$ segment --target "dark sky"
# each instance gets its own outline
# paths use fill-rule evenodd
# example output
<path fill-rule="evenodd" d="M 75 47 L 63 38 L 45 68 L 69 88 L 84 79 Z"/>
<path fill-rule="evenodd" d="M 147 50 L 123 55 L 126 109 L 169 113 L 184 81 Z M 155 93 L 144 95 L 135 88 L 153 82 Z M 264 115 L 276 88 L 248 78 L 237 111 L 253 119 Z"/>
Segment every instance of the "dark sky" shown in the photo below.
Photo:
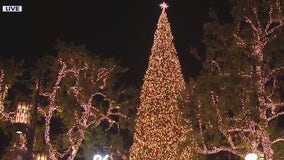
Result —
<path fill-rule="evenodd" d="M 86 0 L 82 1 L 58 0 L 41 1 L 35 0 L 1 0 L 2 5 L 6 4 L 23 5 L 23 13 L 1 13 L 1 40 L 0 53 L 1 57 L 14 56 L 29 59 L 52 53 L 56 40 L 60 39 L 65 42 L 79 44 L 86 44 L 87 48 L 94 54 L 99 54 L 105 57 L 115 56 L 120 61 L 122 65 L 129 68 L 129 73 L 132 83 L 141 84 L 143 79 L 153 41 L 153 37 L 161 10 L 158 5 L 163 1 L 159 0 L 125 0 L 121 1 L 115 0 Z M 190 45 L 200 49 L 205 49 L 202 45 L 202 24 L 209 20 L 208 15 L 208 9 L 212 7 L 216 8 L 222 20 L 229 20 L 229 0 L 166 0 L 170 7 L 167 10 L 169 20 L 171 24 L 174 41 L 182 66 L 185 78 L 198 74 L 197 73 L 198 64 L 189 53 Z"/>

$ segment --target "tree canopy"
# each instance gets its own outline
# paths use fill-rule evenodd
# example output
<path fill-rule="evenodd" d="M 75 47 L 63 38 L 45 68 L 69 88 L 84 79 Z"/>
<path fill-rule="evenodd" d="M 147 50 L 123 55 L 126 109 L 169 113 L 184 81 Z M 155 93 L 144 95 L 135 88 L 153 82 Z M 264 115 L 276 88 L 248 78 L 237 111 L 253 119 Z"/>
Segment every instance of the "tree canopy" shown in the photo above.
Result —
<path fill-rule="evenodd" d="M 203 69 L 200 76 L 190 81 L 189 86 L 190 101 L 188 105 L 187 113 L 187 117 L 191 119 L 193 130 L 192 139 L 195 139 L 196 145 L 196 151 L 201 154 L 215 154 L 221 152 L 229 152 L 240 157 L 244 158 L 247 153 L 253 152 L 268 159 L 282 159 L 283 155 L 280 148 L 284 146 L 283 137 L 283 124 L 279 123 L 283 120 L 284 109 L 283 96 L 283 89 L 284 61 L 283 56 L 284 49 L 282 44 L 284 39 L 283 34 L 284 17 L 283 13 L 283 1 L 260 1 L 249 0 L 245 1 L 236 1 L 232 11 L 232 15 L 234 19 L 233 23 L 224 24 L 220 23 L 217 18 L 213 21 L 204 25 L 204 42 L 207 48 L 206 54 L 206 58 L 203 64 Z"/>

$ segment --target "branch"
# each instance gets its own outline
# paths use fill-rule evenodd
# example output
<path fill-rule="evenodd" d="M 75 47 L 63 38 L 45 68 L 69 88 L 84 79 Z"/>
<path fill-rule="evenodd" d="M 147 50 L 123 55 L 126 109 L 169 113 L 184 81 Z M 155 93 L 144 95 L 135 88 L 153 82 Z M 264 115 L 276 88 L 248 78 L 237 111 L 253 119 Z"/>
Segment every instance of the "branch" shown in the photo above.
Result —
<path fill-rule="evenodd" d="M 259 32 L 259 29 L 262 29 L 262 26 L 260 21 L 258 17 L 258 11 L 255 6 L 252 10 L 256 19 L 257 27 Z"/>
<path fill-rule="evenodd" d="M 274 10 L 271 4 L 270 5 L 269 16 L 268 20 L 265 30 L 266 34 L 270 28 L 271 24 L 274 22 L 274 18 L 272 16 L 273 10 Z"/>
<path fill-rule="evenodd" d="M 255 25 L 251 19 L 252 18 L 246 17 L 244 17 L 245 22 L 249 24 L 255 33 L 259 32 L 258 31 L 257 27 Z"/>
<path fill-rule="evenodd" d="M 202 125 L 202 120 L 200 115 L 201 107 L 200 101 L 198 99 L 198 109 L 199 113 L 198 111 L 197 116 L 198 121 L 199 131 L 201 135 L 201 138 L 202 142 L 201 142 L 203 146 L 203 149 L 206 149 L 206 147 L 204 139 L 204 133 Z"/>
<path fill-rule="evenodd" d="M 281 137 L 276 139 L 271 143 L 274 144 L 280 142 L 284 142 L 284 136 Z"/>
<path fill-rule="evenodd" d="M 96 70 L 95 66 L 89 67 L 88 63 L 84 63 L 82 68 L 74 66 L 67 68 L 67 64 L 60 59 L 59 58 L 59 62 L 62 66 L 60 70 L 54 87 L 52 92 L 44 94 L 51 100 L 49 108 L 48 113 L 42 113 L 46 118 L 46 128 L 45 132 L 46 136 L 46 141 L 52 153 L 49 157 L 54 160 L 56 156 L 62 158 L 68 156 L 68 160 L 73 160 L 75 157 L 84 138 L 86 130 L 91 126 L 95 126 L 96 127 L 100 125 L 102 121 L 107 120 L 109 123 L 109 128 L 115 124 L 119 123 L 109 118 L 114 115 L 121 116 L 125 116 L 118 112 L 114 113 L 113 110 L 119 108 L 118 104 L 114 106 L 115 102 L 108 98 L 105 94 L 99 91 L 105 88 L 107 84 L 107 80 L 109 79 L 110 75 L 116 66 L 115 65 L 109 69 L 105 68 L 101 68 Z M 50 140 L 49 134 L 50 128 L 50 121 L 54 112 L 59 107 L 51 107 L 55 105 L 55 99 L 57 91 L 60 87 L 61 81 L 70 72 L 75 79 L 75 82 L 73 86 L 69 88 L 67 94 L 74 96 L 76 100 L 80 105 L 81 109 L 80 113 L 76 111 L 74 117 L 75 118 L 74 125 L 70 128 L 68 130 L 65 135 L 68 139 L 70 145 L 61 153 L 59 153 Z M 81 97 L 84 92 L 84 88 L 80 85 L 81 79 L 80 75 L 87 79 L 91 82 L 92 86 L 98 86 L 98 88 L 95 88 L 93 93 L 83 103 Z M 92 104 L 94 97 L 98 95 L 104 97 L 104 100 L 108 100 L 110 105 L 108 111 L 104 114 Z M 91 76 L 86 74 L 90 68 L 91 70 Z"/>
<path fill-rule="evenodd" d="M 228 151 L 232 153 L 240 156 L 242 155 L 241 153 L 237 151 L 237 148 L 234 143 L 230 134 L 230 131 L 222 129 L 221 125 L 223 121 L 222 116 L 221 116 L 218 108 L 219 98 L 214 92 L 215 91 L 210 91 L 211 95 L 211 100 L 216 110 L 219 131 L 224 135 L 228 143 L 229 143 L 230 147 L 224 147 L 226 146 L 220 147 L 213 147 L 213 149 L 208 149 L 208 148 L 205 143 L 204 139 L 204 135 L 202 125 L 202 119 L 200 118 L 200 114 L 198 114 L 197 114 L 199 129 L 200 135 L 201 133 L 202 143 L 202 149 L 197 149 L 198 152 L 202 154 L 214 154 L 223 151 Z M 201 108 L 200 102 L 198 102 L 198 105 L 199 113 Z M 213 126 L 212 127 L 213 129 Z"/>
<path fill-rule="evenodd" d="M 197 149 L 197 152 L 200 154 L 214 154 L 224 151 L 226 151 L 239 156 L 244 158 L 245 154 L 241 153 L 242 152 L 235 150 L 237 149 L 233 149 L 229 147 L 225 147 L 223 146 L 221 147 L 213 147 L 212 149 L 208 149 L 204 150 Z"/>
<path fill-rule="evenodd" d="M 279 112 L 272 116 L 267 119 L 268 122 L 273 120 L 273 119 L 277 118 L 282 115 L 284 115 L 284 111 L 280 112 Z"/>
<path fill-rule="evenodd" d="M 239 47 L 244 48 L 246 47 L 247 43 L 245 40 L 236 34 L 233 34 L 234 38 L 235 36 L 236 42 L 236 43 Z"/>
<path fill-rule="evenodd" d="M 60 58 L 59 57 L 57 61 L 61 66 L 61 67 L 56 78 L 57 78 L 54 85 L 53 86 L 51 92 L 44 92 L 40 94 L 47 97 L 48 97 L 49 101 L 48 110 L 46 111 L 39 109 L 39 113 L 40 113 L 44 116 L 45 120 L 45 130 L 44 134 L 46 145 L 48 146 L 49 152 L 49 159 L 54 160 L 59 159 L 56 157 L 63 157 L 53 146 L 51 142 L 50 135 L 50 125 L 53 114 L 58 108 L 59 106 L 58 107 L 55 103 L 57 93 L 60 88 L 60 83 L 61 85 L 62 80 L 68 73 L 73 72 L 72 69 L 67 69 L 67 66 L 65 62 Z"/>
<path fill-rule="evenodd" d="M 284 24 L 284 18 L 280 19 L 282 20 L 276 21 L 274 22 L 280 23 L 278 25 L 273 27 L 274 28 L 270 28 L 270 30 L 266 32 L 266 36 L 268 36 L 276 32 L 276 30 L 280 29 Z M 272 25 L 271 23 L 270 25 Z"/>
<path fill-rule="evenodd" d="M 284 67 L 278 67 L 274 69 L 269 73 L 270 76 L 274 74 L 276 72 L 278 72 L 284 70 Z"/>
<path fill-rule="evenodd" d="M 13 123 L 15 118 L 14 115 L 15 115 L 14 112 L 10 112 L 6 113 L 5 110 L 4 101 L 7 95 L 8 91 L 8 84 L 4 84 L 4 82 L 5 74 L 3 69 L 1 69 L 0 72 L 0 120 L 12 122 L 10 123 Z"/>
<path fill-rule="evenodd" d="M 109 74 L 113 71 L 116 66 L 115 65 L 110 69 L 104 68 L 100 68 L 98 74 L 97 73 L 97 78 L 95 82 L 92 82 L 95 84 L 96 82 L 103 81 L 103 84 L 98 88 L 103 89 L 105 88 L 107 83 L 106 82 L 107 78 L 108 79 Z"/>
<path fill-rule="evenodd" d="M 275 6 L 273 6 L 270 4 L 269 16 L 265 29 L 265 33 L 267 37 L 272 34 L 274 33 L 284 25 L 284 18 L 281 14 L 282 14 L 281 11 L 281 6 L 280 2 L 276 2 Z M 273 17 L 273 13 L 277 12 L 278 11 L 277 15 L 279 15 L 283 17 L 277 19 Z M 275 27 L 276 22 L 277 24 Z"/>
<path fill-rule="evenodd" d="M 237 149 L 232 139 L 231 135 L 226 132 L 227 131 L 221 130 L 221 133 L 225 136 L 227 140 L 230 145 L 231 148 L 235 150 L 236 149 Z"/>

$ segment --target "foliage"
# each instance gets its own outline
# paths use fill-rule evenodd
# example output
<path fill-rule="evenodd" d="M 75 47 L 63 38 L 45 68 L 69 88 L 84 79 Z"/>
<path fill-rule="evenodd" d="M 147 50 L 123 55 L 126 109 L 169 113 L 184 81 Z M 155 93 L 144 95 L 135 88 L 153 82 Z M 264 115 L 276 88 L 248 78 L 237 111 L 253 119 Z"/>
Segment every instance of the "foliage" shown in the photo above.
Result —
<path fill-rule="evenodd" d="M 281 159 L 280 155 L 281 151 L 280 147 L 284 139 L 283 135 L 279 134 L 284 130 L 282 125 L 274 125 L 283 119 L 284 104 L 283 101 L 283 78 L 284 72 L 283 49 L 283 33 L 284 17 L 282 8 L 284 2 L 277 1 L 261 1 L 247 0 L 245 1 L 237 1 L 233 9 L 232 14 L 235 19 L 233 23 L 229 24 L 221 24 L 215 21 L 204 25 L 204 42 L 207 46 L 206 59 L 203 64 L 203 70 L 201 75 L 197 79 L 192 79 L 189 83 L 189 89 L 190 99 L 187 105 L 189 106 L 186 110 L 186 117 L 190 119 L 192 123 L 193 131 L 191 139 L 195 139 L 196 147 L 197 152 L 201 154 L 215 154 L 223 151 L 231 153 L 243 158 L 248 152 L 254 152 L 260 155 L 264 154 L 267 159 Z"/>
<path fill-rule="evenodd" d="M 120 93 L 116 93 L 115 88 L 119 85 L 116 80 L 118 75 L 126 71 L 123 68 L 118 66 L 114 61 L 114 59 L 108 59 L 104 60 L 97 56 L 92 58 L 84 46 L 67 45 L 63 43 L 59 43 L 57 46 L 58 55 L 55 59 L 54 65 L 50 68 L 42 73 L 42 79 L 45 79 L 41 89 L 41 94 L 44 98 L 46 102 L 44 107 L 40 110 L 45 122 L 45 128 L 44 132 L 45 138 L 49 152 L 49 158 L 52 159 L 62 158 L 67 156 L 70 159 L 74 159 L 82 143 L 89 145 L 84 139 L 90 139 L 102 125 L 99 135 L 108 134 L 107 132 L 113 128 L 118 128 L 118 117 L 122 116 L 126 118 L 120 111 L 120 107 L 127 107 L 125 106 L 121 106 L 115 99 Z M 106 145 L 107 137 L 99 140 L 106 142 L 103 145 Z M 91 141 L 91 142 L 96 141 L 96 139 Z"/>
<path fill-rule="evenodd" d="M 125 139 L 131 139 L 133 127 L 133 120 L 136 113 L 137 99 L 138 93 L 136 87 L 129 87 L 123 84 L 120 77 L 126 70 L 115 62 L 115 58 L 103 59 L 98 56 L 91 56 L 85 46 L 80 46 L 68 45 L 60 41 L 56 46 L 57 52 L 57 56 L 45 56 L 40 59 L 36 60 L 34 64 L 24 66 L 24 72 L 19 72 L 23 67 L 16 66 L 13 71 L 11 63 L 7 71 L 9 72 L 3 81 L 1 81 L 1 87 L 7 84 L 7 90 L 9 87 L 9 94 L 2 94 L 5 101 L 5 106 L 12 106 L 6 109 L 0 114 L 7 115 L 14 112 L 19 101 L 27 101 L 37 106 L 37 112 L 31 113 L 31 117 L 37 115 L 36 123 L 34 152 L 43 151 L 49 153 L 49 159 L 74 159 L 79 151 L 77 158 L 84 158 L 89 157 L 94 153 L 98 146 L 113 154 L 112 156 L 123 157 L 128 154 L 128 150 L 132 142 Z M 13 121 L 9 123 L 1 121 L 1 127 L 6 135 L 11 138 L 9 141 L 9 147 L 6 147 L 7 152 L 4 157 L 9 158 L 9 155 L 19 143 L 24 143 L 26 147 L 28 141 L 19 137 L 11 128 Z M 27 137 L 31 133 L 27 133 Z"/>

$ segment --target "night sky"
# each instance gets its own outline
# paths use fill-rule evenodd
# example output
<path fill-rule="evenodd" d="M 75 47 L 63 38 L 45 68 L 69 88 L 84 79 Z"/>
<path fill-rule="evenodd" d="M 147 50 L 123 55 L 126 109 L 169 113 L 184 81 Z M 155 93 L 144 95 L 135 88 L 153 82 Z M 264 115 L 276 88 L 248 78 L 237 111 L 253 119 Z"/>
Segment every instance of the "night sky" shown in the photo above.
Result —
<path fill-rule="evenodd" d="M 107 57 L 115 56 L 119 60 L 121 64 L 129 69 L 128 75 L 131 83 L 141 85 L 146 68 L 158 19 L 161 12 L 159 5 L 162 1 L 160 0 L 126 0 L 122 1 L 112 0 L 95 0 L 75 1 L 59 0 L 61 1 L 13 0 L 1 0 L 2 5 L 23 5 L 23 13 L 5 13 L 1 12 L 1 39 L 0 56 L 3 58 L 12 56 L 27 59 L 25 60 L 30 61 L 43 55 L 55 53 L 53 49 L 56 41 L 59 40 L 69 43 L 78 44 L 85 44 L 92 54 L 98 54 Z M 216 8 L 222 21 L 227 22 L 230 18 L 230 9 L 229 0 L 201 0 L 197 1 L 183 0 L 166 0 L 170 7 L 167 10 L 169 21 L 170 21 L 175 44 L 181 63 L 185 78 L 196 76 L 201 65 L 189 54 L 190 45 L 197 48 L 203 53 L 205 47 L 202 44 L 202 25 L 209 20 L 208 15 L 208 11 L 210 7 Z"/>

